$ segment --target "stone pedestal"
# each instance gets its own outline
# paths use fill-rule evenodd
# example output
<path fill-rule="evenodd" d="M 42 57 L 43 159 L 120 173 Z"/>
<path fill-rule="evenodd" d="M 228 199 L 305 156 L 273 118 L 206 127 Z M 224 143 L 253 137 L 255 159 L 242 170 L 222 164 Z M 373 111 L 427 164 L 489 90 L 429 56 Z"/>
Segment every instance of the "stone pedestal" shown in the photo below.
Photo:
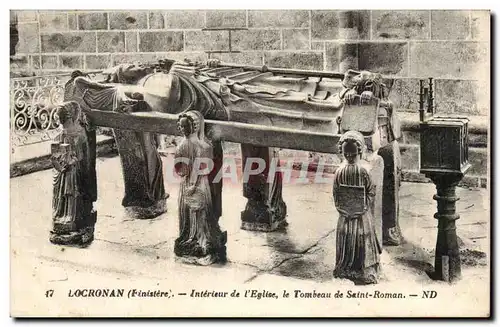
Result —
<path fill-rule="evenodd" d="M 251 158 L 257 158 L 262 159 L 265 163 L 265 167 L 263 171 L 256 175 L 250 175 L 247 182 L 244 181 L 243 190 L 243 194 L 248 200 L 245 210 L 241 214 L 242 224 L 241 228 L 247 230 L 271 232 L 288 225 L 285 218 L 287 208 L 282 196 L 282 173 L 278 171 L 269 179 L 269 168 L 273 159 L 277 162 L 279 159 L 277 152 L 272 148 L 255 146 L 246 144 L 241 144 L 242 156 L 242 166 L 243 172 L 251 168 L 255 169 L 258 167 L 247 167 L 248 164 L 252 164 Z"/>
<path fill-rule="evenodd" d="M 437 193 L 432 198 L 437 201 L 437 212 L 434 216 L 438 221 L 438 230 L 435 257 L 435 268 L 433 273 L 431 273 L 431 278 L 444 281 L 451 282 L 458 280 L 461 276 L 461 265 L 458 241 L 456 230 L 456 222 L 460 217 L 456 212 L 456 203 L 459 199 L 456 195 L 456 187 L 463 176 L 456 174 L 451 175 L 428 175 L 436 186 Z"/>
<path fill-rule="evenodd" d="M 469 119 L 464 117 L 431 116 L 433 117 L 420 122 L 420 171 L 434 182 L 437 192 L 433 199 L 437 201 L 437 212 L 434 216 L 438 221 L 438 232 L 436 245 L 435 270 L 430 275 L 434 279 L 452 282 L 459 279 L 461 275 L 459 247 L 456 231 L 456 220 L 460 218 L 456 211 L 456 202 L 460 199 L 456 196 L 455 189 L 471 166 L 468 159 L 468 127 Z M 434 109 L 432 86 L 432 78 L 429 82 L 429 110 L 432 114 Z M 424 98 L 421 88 L 421 99 Z M 423 109 L 423 100 L 420 107 Z"/>
<path fill-rule="evenodd" d="M 87 247 L 93 242 L 94 238 L 94 234 L 95 226 L 97 219 L 97 212 L 92 209 L 91 212 L 87 213 L 87 217 L 84 221 L 85 225 L 76 226 L 76 224 L 73 229 L 68 230 L 61 228 L 55 224 L 50 232 L 49 240 L 52 244 L 61 245 L 81 247 Z"/>

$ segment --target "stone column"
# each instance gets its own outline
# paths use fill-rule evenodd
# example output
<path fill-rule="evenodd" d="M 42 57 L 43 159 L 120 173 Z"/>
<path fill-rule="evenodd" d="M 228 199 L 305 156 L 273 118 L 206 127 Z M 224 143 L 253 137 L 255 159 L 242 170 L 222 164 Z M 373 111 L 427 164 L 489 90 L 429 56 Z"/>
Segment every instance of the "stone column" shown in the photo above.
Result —
<path fill-rule="evenodd" d="M 438 230 L 435 257 L 435 269 L 432 278 L 437 280 L 441 280 L 451 282 L 458 280 L 461 276 L 461 265 L 459 248 L 456 230 L 456 222 L 460 217 L 456 212 L 456 203 L 459 199 L 456 195 L 456 187 L 462 178 L 460 175 L 431 175 L 429 176 L 436 185 L 437 194 L 433 198 L 437 203 L 437 212 L 434 216 L 438 221 Z"/>
<path fill-rule="evenodd" d="M 271 232 L 287 225 L 286 218 L 286 205 L 282 197 L 282 173 L 278 171 L 269 179 L 269 169 L 270 165 L 273 160 L 279 160 L 277 152 L 274 148 L 262 147 L 246 144 L 241 144 L 242 156 L 242 167 L 243 171 L 256 167 L 248 167 L 247 165 L 253 163 L 248 159 L 253 158 L 262 159 L 265 163 L 265 167 L 262 173 L 255 175 L 250 175 L 247 182 L 244 182 L 243 194 L 248 200 L 245 210 L 241 213 L 242 225 L 242 229 L 249 230 Z"/>

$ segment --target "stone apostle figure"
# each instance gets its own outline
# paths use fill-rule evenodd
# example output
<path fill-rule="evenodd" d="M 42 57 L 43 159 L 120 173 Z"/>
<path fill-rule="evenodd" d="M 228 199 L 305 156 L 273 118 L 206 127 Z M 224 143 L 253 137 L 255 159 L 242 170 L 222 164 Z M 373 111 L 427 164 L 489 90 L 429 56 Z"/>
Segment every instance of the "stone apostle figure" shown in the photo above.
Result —
<path fill-rule="evenodd" d="M 378 282 L 380 266 L 379 259 L 382 248 L 376 235 L 372 207 L 375 195 L 375 189 L 368 171 L 363 165 L 361 161 L 365 145 L 363 136 L 359 132 L 349 131 L 344 134 L 339 143 L 339 148 L 345 159 L 335 174 L 333 190 L 334 201 L 339 214 L 339 219 L 337 224 L 336 245 L 336 261 L 334 273 L 334 277 L 351 279 L 357 284 L 372 284 Z"/>
<path fill-rule="evenodd" d="M 380 100 L 380 114 L 388 118 L 386 127 L 379 125 L 379 129 L 382 134 L 386 136 L 387 144 L 381 147 L 377 152 L 384 160 L 383 212 L 383 245 L 400 245 L 404 240 L 399 223 L 399 189 L 401 185 L 402 175 L 402 168 L 401 155 L 398 141 L 402 136 L 401 127 L 401 123 L 391 101 L 388 99 L 389 91 L 392 86 L 393 80 L 389 79 L 384 79 L 380 74 L 367 71 L 356 72 L 348 69 L 342 82 L 343 89 L 340 93 L 340 97 L 347 105 L 352 104 L 358 95 L 361 103 L 368 103 L 373 97 Z M 339 120 L 337 120 L 339 127 L 339 132 L 343 133 L 349 130 L 360 130 L 350 128 L 346 130 L 341 129 Z"/>
<path fill-rule="evenodd" d="M 52 204 L 53 214 L 52 229 L 50 239 L 51 243 L 67 245 L 88 245 L 93 239 L 94 226 L 96 221 L 96 213 L 93 208 L 93 203 L 97 198 L 96 174 L 95 169 L 95 156 L 96 146 L 95 130 L 89 127 L 85 118 L 76 102 L 66 102 L 57 108 L 56 111 L 63 129 L 61 133 L 57 135 L 52 145 L 52 161 L 54 169 L 53 182 L 53 199 Z"/>
<path fill-rule="evenodd" d="M 176 150 L 175 156 L 177 164 L 175 166 L 176 173 L 182 177 L 179 199 L 179 237 L 175 240 L 174 253 L 186 262 L 202 265 L 226 262 L 226 247 L 227 233 L 220 230 L 218 223 L 218 215 L 214 207 L 210 177 L 210 169 L 206 166 L 213 158 L 213 147 L 205 137 L 203 116 L 199 112 L 191 111 L 185 114 L 181 114 L 178 123 L 179 128 L 184 136 Z M 198 164 L 202 167 L 194 167 Z"/>

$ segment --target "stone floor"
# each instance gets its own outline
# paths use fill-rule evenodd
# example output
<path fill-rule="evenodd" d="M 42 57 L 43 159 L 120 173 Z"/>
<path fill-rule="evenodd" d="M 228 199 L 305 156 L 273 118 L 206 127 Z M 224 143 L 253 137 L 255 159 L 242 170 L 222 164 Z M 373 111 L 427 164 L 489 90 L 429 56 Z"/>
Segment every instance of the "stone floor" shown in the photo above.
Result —
<path fill-rule="evenodd" d="M 377 286 L 355 286 L 351 281 L 332 279 L 335 256 L 335 228 L 338 215 L 333 207 L 330 184 L 284 185 L 283 195 L 288 207 L 288 227 L 286 231 L 267 233 L 240 230 L 240 213 L 245 204 L 240 184 L 224 184 L 223 215 L 220 222 L 222 229 L 228 232 L 228 261 L 226 265 L 206 267 L 189 266 L 176 261 L 173 252 L 173 244 L 178 232 L 177 209 L 178 185 L 168 185 L 168 212 L 153 220 L 128 220 L 120 204 L 123 193 L 122 175 L 118 158 L 98 159 L 98 190 L 96 240 L 86 249 L 55 246 L 48 242 L 51 214 L 51 171 L 43 171 L 11 179 L 10 227 L 11 247 L 11 314 L 18 316 L 275 316 L 469 316 L 486 315 L 489 311 L 489 195 L 486 189 L 457 189 L 461 199 L 457 205 L 461 216 L 457 228 L 463 252 L 462 279 L 453 285 L 430 280 L 424 271 L 432 269 L 437 221 L 432 217 L 435 211 L 434 188 L 432 184 L 403 183 L 401 190 L 401 225 L 406 241 L 402 246 L 385 248 L 381 258 L 384 276 Z M 233 299 L 193 299 L 189 297 L 191 289 L 242 291 L 249 289 L 276 291 L 281 296 L 282 290 L 298 290 L 334 293 L 338 290 L 422 293 L 423 290 L 434 290 L 439 293 L 435 300 L 413 299 L 399 300 L 349 299 L 344 301 L 311 299 L 254 300 Z M 160 289 L 172 292 L 177 298 L 167 299 L 149 298 L 141 300 L 100 298 L 92 301 L 86 298 L 68 299 L 67 294 L 70 289 L 90 287 Z M 55 290 L 53 298 L 46 298 L 47 289 Z M 187 292 L 188 296 L 178 297 L 178 292 Z M 448 310 L 441 310 L 444 303 Z"/>

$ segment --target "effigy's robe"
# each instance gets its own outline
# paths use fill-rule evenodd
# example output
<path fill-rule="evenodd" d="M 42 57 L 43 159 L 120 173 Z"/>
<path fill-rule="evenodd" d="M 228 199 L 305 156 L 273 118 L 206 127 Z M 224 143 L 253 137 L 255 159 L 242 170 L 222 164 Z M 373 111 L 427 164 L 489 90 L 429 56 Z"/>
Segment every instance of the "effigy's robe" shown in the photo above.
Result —
<path fill-rule="evenodd" d="M 240 68 L 201 68 L 192 76 L 195 80 L 203 84 L 218 95 L 224 103 L 230 116 L 228 120 L 246 123 L 251 123 L 272 126 L 288 127 L 303 130 L 312 130 L 328 132 L 336 131 L 335 117 L 341 114 L 342 104 L 340 93 L 343 87 L 341 80 L 295 76 L 276 76 L 269 72 L 245 71 Z M 174 64 L 173 71 L 177 69 Z"/>

